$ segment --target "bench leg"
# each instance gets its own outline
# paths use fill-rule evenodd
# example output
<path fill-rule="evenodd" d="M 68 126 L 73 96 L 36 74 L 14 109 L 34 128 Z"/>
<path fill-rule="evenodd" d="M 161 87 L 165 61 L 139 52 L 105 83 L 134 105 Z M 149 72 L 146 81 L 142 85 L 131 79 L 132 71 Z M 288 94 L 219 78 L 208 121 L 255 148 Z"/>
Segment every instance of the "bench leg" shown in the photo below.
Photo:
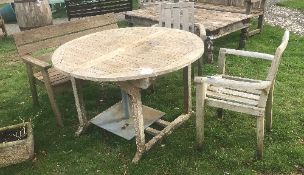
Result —
<path fill-rule="evenodd" d="M 209 63 L 213 63 L 213 48 L 214 50 L 213 45 L 213 41 L 212 41 L 210 36 L 209 35 L 205 41 L 205 49 L 206 53 L 205 51 L 207 58 L 207 62 Z"/>
<path fill-rule="evenodd" d="M 263 29 L 264 15 L 260 15 L 258 18 L 258 25 L 256 29 L 249 32 L 249 34 L 248 34 L 250 37 L 256 35 L 256 34 L 260 34 L 261 33 Z"/>
<path fill-rule="evenodd" d="M 224 115 L 224 110 L 222 108 L 218 108 L 217 111 L 217 115 L 219 119 L 223 119 Z"/>
<path fill-rule="evenodd" d="M 247 39 L 248 39 L 249 28 L 248 27 L 243 29 L 242 28 L 241 32 L 239 45 L 238 49 L 243 49 L 245 47 Z"/>

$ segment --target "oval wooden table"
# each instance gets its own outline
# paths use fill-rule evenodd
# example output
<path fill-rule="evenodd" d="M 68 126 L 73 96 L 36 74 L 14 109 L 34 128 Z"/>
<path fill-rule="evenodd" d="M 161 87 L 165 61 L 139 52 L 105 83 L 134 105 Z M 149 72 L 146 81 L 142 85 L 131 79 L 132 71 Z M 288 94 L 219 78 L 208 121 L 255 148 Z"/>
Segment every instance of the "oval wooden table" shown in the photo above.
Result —
<path fill-rule="evenodd" d="M 144 152 L 148 150 L 158 141 L 189 118 L 191 114 L 191 64 L 201 57 L 204 51 L 204 43 L 199 37 L 189 32 L 173 29 L 158 27 L 133 27 L 131 28 L 113 29 L 92 34 L 73 40 L 59 47 L 54 53 L 52 57 L 52 61 L 55 68 L 71 77 L 71 79 L 80 125 L 77 134 L 80 134 L 88 124 L 81 95 L 79 79 L 103 82 L 116 82 L 122 90 L 122 101 L 116 104 L 89 121 L 128 140 L 136 136 L 137 151 L 132 162 L 137 162 L 141 157 Z M 172 122 L 168 122 L 160 119 L 165 113 L 146 106 L 142 105 L 140 90 L 148 88 L 157 76 L 176 71 L 184 68 L 183 74 L 184 78 L 184 113 L 178 117 Z M 148 127 L 155 122 L 164 127 L 161 131 Z M 145 143 L 145 131 L 155 136 L 149 142 Z"/>

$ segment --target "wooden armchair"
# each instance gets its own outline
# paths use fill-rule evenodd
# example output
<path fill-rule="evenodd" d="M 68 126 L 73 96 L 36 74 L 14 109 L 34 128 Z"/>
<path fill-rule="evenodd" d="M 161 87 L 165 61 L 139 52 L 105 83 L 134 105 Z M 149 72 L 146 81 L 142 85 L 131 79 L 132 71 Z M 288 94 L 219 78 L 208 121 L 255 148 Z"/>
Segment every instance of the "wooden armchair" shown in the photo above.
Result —
<path fill-rule="evenodd" d="M 191 32 L 196 34 L 202 38 L 202 40 L 206 40 L 206 33 L 205 29 L 201 24 L 195 23 L 194 22 L 194 3 L 192 2 L 186 2 L 170 3 L 166 3 L 164 2 L 160 4 L 160 15 L 159 24 L 153 25 L 153 27 L 165 27 L 170 28 L 179 29 Z M 202 75 L 202 61 L 200 58 L 198 61 L 198 75 Z"/>
<path fill-rule="evenodd" d="M 108 15 L 103 15 L 85 18 L 79 20 L 53 25 L 38 28 L 14 34 L 15 43 L 19 54 L 26 66 L 33 101 L 34 105 L 38 105 L 38 99 L 36 87 L 36 83 L 45 86 L 51 105 L 53 111 L 56 117 L 57 123 L 59 126 L 63 126 L 61 114 L 55 99 L 54 90 L 67 84 L 70 85 L 70 78 L 54 69 L 51 64 L 50 61 L 52 54 L 55 48 L 73 39 L 92 33 L 109 29 L 118 28 L 114 14 L 106 14 Z M 35 56 L 41 52 L 46 53 L 39 56 Z"/>
<path fill-rule="evenodd" d="M 4 36 L 7 36 L 7 32 L 5 26 L 4 20 L 2 16 L 0 14 L 0 27 L 2 30 L 2 34 L 3 32 Z"/>
<path fill-rule="evenodd" d="M 219 75 L 207 77 L 196 77 L 194 81 L 196 82 L 196 122 L 197 144 L 198 148 L 201 148 L 204 140 L 204 115 L 205 105 L 207 105 L 218 108 L 218 114 L 221 118 L 223 114 L 223 109 L 227 109 L 238 112 L 249 114 L 255 116 L 257 120 L 256 128 L 257 136 L 257 157 L 262 159 L 263 153 L 264 125 L 264 117 L 266 120 L 266 129 L 270 130 L 272 126 L 272 110 L 273 94 L 275 79 L 283 52 L 287 46 L 289 38 L 289 31 L 286 31 L 281 44 L 277 49 L 275 55 L 271 55 L 262 53 L 245 51 L 230 49 L 220 49 L 219 58 Z M 225 75 L 225 55 L 235 55 L 263 59 L 272 61 L 266 80 L 257 80 Z"/>

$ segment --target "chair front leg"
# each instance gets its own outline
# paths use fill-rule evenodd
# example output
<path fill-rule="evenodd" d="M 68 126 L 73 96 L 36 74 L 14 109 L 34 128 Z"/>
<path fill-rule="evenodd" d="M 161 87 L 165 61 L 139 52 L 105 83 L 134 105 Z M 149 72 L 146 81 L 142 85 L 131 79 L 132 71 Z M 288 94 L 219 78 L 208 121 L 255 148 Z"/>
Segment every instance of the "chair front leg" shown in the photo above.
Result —
<path fill-rule="evenodd" d="M 274 87 L 273 85 L 269 92 L 266 104 L 265 114 L 266 124 L 266 129 L 267 131 L 271 131 L 272 127 L 272 112 L 273 96 Z"/>
<path fill-rule="evenodd" d="M 205 106 L 206 93 L 207 89 L 207 84 L 203 83 L 199 83 L 196 87 L 196 135 L 197 145 L 197 149 L 202 149 L 202 147 L 204 139 L 204 124 Z"/>
<path fill-rule="evenodd" d="M 264 116 L 257 116 L 256 132 L 257 134 L 257 159 L 262 159 L 263 155 L 263 149 L 264 133 Z"/>
<path fill-rule="evenodd" d="M 53 111 L 55 115 L 57 123 L 60 127 L 63 127 L 62 116 L 61 118 L 61 113 L 56 102 L 53 88 L 52 88 L 48 73 L 47 74 L 47 69 L 44 69 L 40 72 L 42 72 L 43 78 L 44 83 L 46 88 L 51 105 Z"/>
<path fill-rule="evenodd" d="M 28 63 L 25 63 L 28 77 L 29 82 L 30 86 L 31 94 L 32 94 L 32 98 L 34 106 L 39 106 L 39 104 L 37 92 L 35 77 L 33 76 L 33 72 L 32 65 Z"/>

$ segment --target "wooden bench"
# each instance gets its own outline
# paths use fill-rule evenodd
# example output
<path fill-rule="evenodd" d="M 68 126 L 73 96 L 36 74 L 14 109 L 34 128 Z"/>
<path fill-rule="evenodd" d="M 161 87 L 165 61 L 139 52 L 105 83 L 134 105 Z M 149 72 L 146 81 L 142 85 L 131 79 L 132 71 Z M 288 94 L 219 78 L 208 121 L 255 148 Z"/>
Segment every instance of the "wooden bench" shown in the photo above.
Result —
<path fill-rule="evenodd" d="M 266 0 L 198 0 L 200 1 L 195 3 L 195 22 L 200 24 L 206 28 L 207 39 L 206 40 L 206 52 L 208 56 L 208 62 L 213 62 L 213 40 L 221 37 L 231 33 L 237 31 L 241 30 L 241 35 L 239 44 L 239 48 L 244 48 L 248 36 L 261 32 L 262 28 L 263 21 L 264 15 L 264 5 Z M 152 0 L 145 0 L 145 2 L 141 2 L 141 9 L 130 11 L 125 14 L 125 19 L 129 22 L 130 26 L 134 25 L 147 26 L 153 25 L 158 23 L 159 15 L 159 10 L 158 3 L 146 3 Z M 259 18 L 258 26 L 256 30 L 249 32 L 250 20 L 255 17 Z"/>
<path fill-rule="evenodd" d="M 78 18 L 82 17 L 99 15 L 109 13 L 114 13 L 128 11 L 132 10 L 132 0 L 94 0 L 96 1 L 88 0 L 81 0 L 83 1 L 75 0 L 65 0 L 66 7 L 68 19 L 74 18 Z"/>
<path fill-rule="evenodd" d="M 0 27 L 2 30 L 3 35 L 6 36 L 7 36 L 7 32 L 5 26 L 4 20 L 2 16 L 0 14 Z"/>
<path fill-rule="evenodd" d="M 54 69 L 51 64 L 50 61 L 53 51 L 59 46 L 69 41 L 85 35 L 104 30 L 116 28 L 118 27 L 114 14 L 107 14 L 92 17 L 84 18 L 74 21 L 67 22 L 59 24 L 42 27 L 14 34 L 15 43 L 19 54 L 26 66 L 33 101 L 34 105 L 38 105 L 38 99 L 36 87 L 36 84 L 44 85 L 47 91 L 51 106 L 57 120 L 57 125 L 63 126 L 60 112 L 54 96 L 54 90 L 65 85 L 70 85 L 70 78 Z"/>

